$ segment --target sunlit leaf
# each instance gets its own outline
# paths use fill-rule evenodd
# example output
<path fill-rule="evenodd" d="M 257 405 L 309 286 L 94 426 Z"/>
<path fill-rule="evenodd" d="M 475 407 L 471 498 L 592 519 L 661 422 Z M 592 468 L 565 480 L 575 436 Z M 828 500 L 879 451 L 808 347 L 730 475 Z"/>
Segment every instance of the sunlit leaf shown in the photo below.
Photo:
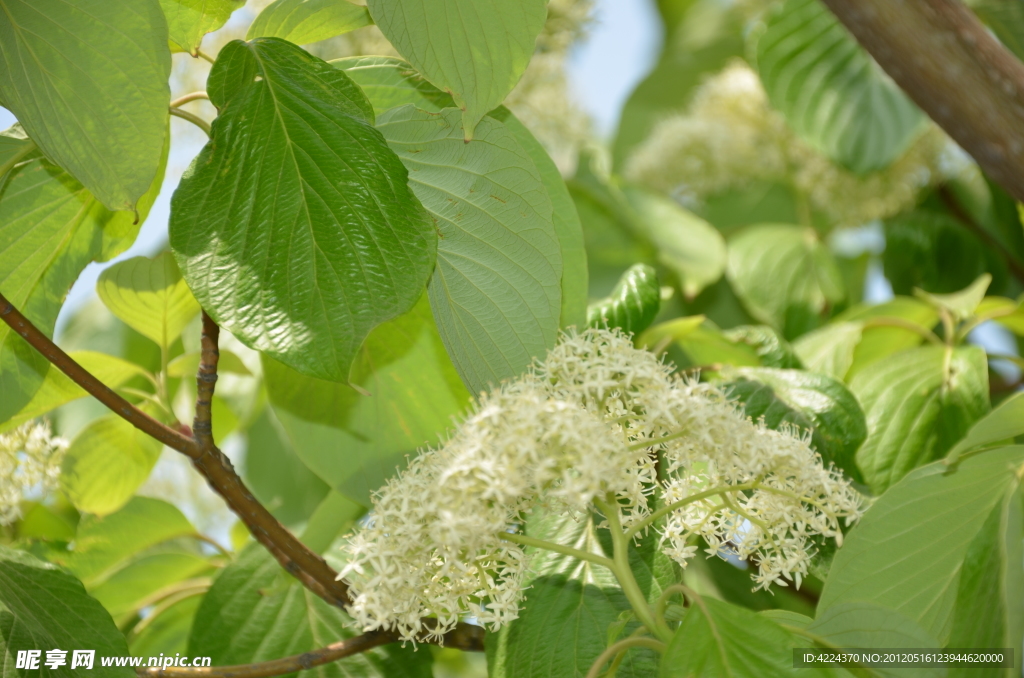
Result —
<path fill-rule="evenodd" d="M 205 35 L 221 28 L 227 21 L 233 12 L 245 4 L 244 0 L 159 0 L 167 21 L 170 41 L 174 49 L 197 55 L 199 47 Z"/>
<path fill-rule="evenodd" d="M 398 3 L 387 0 L 369 0 L 367 6 L 375 22 L 401 55 L 438 88 L 451 94 L 463 114 L 465 140 L 473 138 L 475 127 L 488 112 L 499 106 L 521 77 L 533 54 L 535 41 L 548 14 L 545 0 L 521 0 L 515 3 L 496 0 L 408 0 Z"/>
<path fill-rule="evenodd" d="M 3 0 L 0 4 L 0 98 L 50 160 L 68 171 L 109 210 L 133 210 L 161 172 L 161 153 L 168 135 L 170 58 L 167 25 L 157 0 L 125 0 L 117 2 L 96 2 L 92 0 Z"/>
<path fill-rule="evenodd" d="M 261 38 L 248 43 L 234 41 L 222 49 L 208 85 L 211 98 L 220 109 L 210 140 L 183 179 L 172 201 L 170 241 L 191 290 L 214 319 L 242 341 L 307 374 L 340 382 L 348 381 L 350 364 L 364 338 L 375 326 L 408 310 L 419 297 L 433 266 L 437 237 L 433 226 L 407 185 L 407 171 L 372 124 L 373 112 L 361 91 L 345 74 L 282 39 Z"/>
<path fill-rule="evenodd" d="M 262 10 L 250 26 L 246 35 L 247 40 L 262 37 L 275 37 L 284 39 L 297 44 L 309 44 L 330 38 L 371 24 L 372 20 L 366 7 L 343 0 L 277 0 Z"/>

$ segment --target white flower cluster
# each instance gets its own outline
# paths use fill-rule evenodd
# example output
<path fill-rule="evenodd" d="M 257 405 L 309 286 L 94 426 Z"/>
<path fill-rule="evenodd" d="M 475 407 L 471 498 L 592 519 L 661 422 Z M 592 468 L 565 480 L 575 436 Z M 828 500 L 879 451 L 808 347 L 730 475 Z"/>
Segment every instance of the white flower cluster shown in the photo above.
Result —
<path fill-rule="evenodd" d="M 62 459 L 69 444 L 65 439 L 53 436 L 48 421 L 29 422 L 6 434 L 0 434 L 0 526 L 12 523 L 20 517 L 20 504 L 30 492 L 43 493 L 58 487 Z"/>
<path fill-rule="evenodd" d="M 933 124 L 898 158 L 885 169 L 860 175 L 850 172 L 807 145 L 792 132 L 781 115 L 771 107 L 758 75 L 747 64 L 737 61 L 707 81 L 695 94 L 689 111 L 663 119 L 630 157 L 625 173 L 629 179 L 676 196 L 683 202 L 694 205 L 709 197 L 759 181 L 788 184 L 804 195 L 815 209 L 838 226 L 857 226 L 894 215 L 913 206 L 922 189 L 966 171 L 969 164 L 959 159 L 964 154 Z"/>
<path fill-rule="evenodd" d="M 826 468 L 804 438 L 751 423 L 715 387 L 682 381 L 651 353 L 634 348 L 628 337 L 616 332 L 592 329 L 565 337 L 529 374 L 483 396 L 474 411 L 441 448 L 424 452 L 376 495 L 370 522 L 347 545 L 348 564 L 341 574 L 350 582 L 355 600 L 349 610 L 364 629 L 397 629 L 405 639 L 443 635 L 465 614 L 494 629 L 517 617 L 528 559 L 520 546 L 500 538 L 536 507 L 578 513 L 592 510 L 595 501 L 615 496 L 625 525 L 633 525 L 651 514 L 653 495 L 660 490 L 662 506 L 718 486 L 724 490 L 671 512 L 662 526 L 665 551 L 683 564 L 696 552 L 692 537 L 703 536 L 713 553 L 731 552 L 758 560 L 760 585 L 801 578 L 807 571 L 812 536 L 839 537 L 839 519 L 859 516 L 860 497 L 837 471 Z M 655 451 L 662 453 L 668 480 L 658 481 Z"/>

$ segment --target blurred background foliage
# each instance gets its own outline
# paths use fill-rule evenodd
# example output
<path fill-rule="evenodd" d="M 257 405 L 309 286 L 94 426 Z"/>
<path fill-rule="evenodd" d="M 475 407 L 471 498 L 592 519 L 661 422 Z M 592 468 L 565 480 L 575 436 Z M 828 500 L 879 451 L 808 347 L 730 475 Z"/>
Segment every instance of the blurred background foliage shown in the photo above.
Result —
<path fill-rule="evenodd" d="M 753 417 L 813 429 L 816 449 L 849 473 L 866 492 L 880 493 L 909 471 L 946 454 L 977 420 L 1021 386 L 1020 336 L 1024 333 L 1024 235 L 1018 206 L 901 93 L 816 0 L 651 0 L 662 32 L 660 55 L 623 104 L 615 131 L 602 135 L 574 95 L 567 69 L 574 49 L 615 0 L 553 0 L 531 65 L 505 103 L 541 142 L 564 176 L 582 224 L 589 266 L 590 323 L 625 327 L 684 370 L 722 382 Z M 135 654 L 184 653 L 217 572 L 235 562 L 231 585 L 251 596 L 280 593 L 289 586 L 246 549 L 249 536 L 179 454 L 156 448 L 56 374 L 2 433 L 47 411 L 56 432 L 70 441 L 58 485 L 21 496 L 20 517 L 0 527 L 1 538 L 67 567 L 113 615 Z M 280 520 L 325 550 L 365 513 L 372 492 L 421 445 L 436 443 L 470 398 L 435 337 L 413 313 L 401 328 L 410 340 L 401 347 L 380 341 L 363 386 L 374 395 L 369 400 L 351 387 L 301 377 L 222 334 L 221 375 L 214 404 L 214 434 L 254 492 Z M 59 343 L 134 401 L 177 421 L 192 421 L 200 334 L 198 310 L 170 257 L 122 260 L 99 276 L 96 296 L 78 296 L 58 325 Z M 697 591 L 750 607 L 812 614 L 822 582 L 812 578 L 800 592 L 754 593 L 740 567 L 717 560 L 695 562 L 685 577 Z M 325 60 L 357 55 L 398 55 L 376 27 L 368 26 L 305 47 Z M 486 676 L 484 657 L 421 647 L 434 655 L 436 677 Z M 197 130 L 174 119 L 168 183 L 174 182 L 204 140 Z M 208 54 L 244 34 L 267 0 L 251 0 L 202 44 Z M 174 57 L 173 96 L 203 88 L 210 64 L 180 52 Z M 978 1 L 977 11 L 1012 49 L 1024 19 L 1000 15 L 1002 3 Z M 287 625 L 295 610 L 263 610 L 274 624 Z M 206 100 L 184 108 L 210 120 L 216 112 Z M 144 291 L 129 281 L 142 274 L 153 283 Z M 312 643 L 324 629 L 302 627 Z M 166 234 L 147 235 L 162 248 Z"/>

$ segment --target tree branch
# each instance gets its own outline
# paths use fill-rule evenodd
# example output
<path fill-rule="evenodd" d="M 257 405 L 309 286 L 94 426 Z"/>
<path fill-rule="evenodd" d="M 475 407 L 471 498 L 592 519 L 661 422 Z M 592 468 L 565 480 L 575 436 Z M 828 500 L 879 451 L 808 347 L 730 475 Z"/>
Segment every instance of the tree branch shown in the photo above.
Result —
<path fill-rule="evenodd" d="M 974 158 L 986 173 L 1018 200 L 1024 201 L 1024 64 L 994 38 L 971 11 L 958 0 L 822 0 L 881 66 L 922 109 Z"/>
<path fill-rule="evenodd" d="M 309 669 L 369 650 L 395 641 L 399 638 L 394 632 L 370 632 L 346 640 L 337 642 L 316 650 L 284 658 L 251 664 L 211 667 L 170 667 L 166 668 L 150 667 L 137 669 L 136 674 L 141 678 L 264 678 L 283 675 Z"/>
<path fill-rule="evenodd" d="M 976 222 L 962 206 L 948 186 L 939 186 L 938 195 L 940 199 L 950 212 L 965 228 L 973 233 L 993 250 L 1002 256 L 1012 274 L 1017 278 L 1019 282 L 1024 283 L 1024 268 L 989 231 Z"/>
<path fill-rule="evenodd" d="M 286 571 L 298 579 L 305 587 L 333 605 L 343 607 L 349 603 L 348 588 L 344 582 L 336 580 L 337 574 L 323 558 L 309 549 L 280 523 L 251 493 L 235 471 L 230 461 L 214 444 L 211 434 L 200 431 L 198 438 L 193 439 L 147 415 L 112 390 L 83 368 L 49 339 L 0 294 L 0 318 L 61 371 L 114 412 L 140 430 L 164 444 L 190 457 L 195 467 L 247 527 L 256 540 L 270 552 Z M 210 417 L 209 404 L 216 381 L 217 326 L 204 316 L 203 351 L 197 386 L 201 399 L 205 398 L 207 404 L 203 408 L 197 403 L 196 425 L 209 431 Z"/>

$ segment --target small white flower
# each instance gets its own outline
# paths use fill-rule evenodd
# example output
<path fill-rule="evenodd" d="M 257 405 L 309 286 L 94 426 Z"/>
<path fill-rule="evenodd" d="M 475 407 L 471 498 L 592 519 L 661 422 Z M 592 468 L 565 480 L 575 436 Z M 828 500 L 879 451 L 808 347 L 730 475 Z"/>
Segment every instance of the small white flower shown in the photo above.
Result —
<path fill-rule="evenodd" d="M 341 573 L 352 585 L 354 601 L 349 610 L 363 629 L 395 629 L 410 641 L 427 633 L 437 639 L 468 614 L 494 630 L 517 617 L 528 560 L 522 548 L 499 537 L 537 506 L 576 514 L 593 510 L 595 500 L 615 495 L 626 526 L 650 516 L 650 497 L 659 491 L 661 506 L 687 501 L 666 516 L 660 527 L 665 552 L 683 565 L 697 553 L 696 537 L 705 539 L 709 554 L 756 560 L 758 586 L 801 581 L 806 574 L 814 536 L 838 537 L 840 518 L 856 519 L 861 499 L 837 470 L 824 468 L 807 437 L 754 424 L 713 386 L 680 380 L 650 352 L 636 349 L 621 333 L 592 329 L 565 337 L 527 375 L 484 396 L 471 415 L 441 448 L 424 452 L 375 496 L 372 521 L 348 543 L 349 564 Z M 664 480 L 658 481 L 655 451 L 664 460 Z M 717 491 L 695 502 L 686 500 L 710 490 Z M 436 618 L 428 631 L 422 619 L 432 616 Z"/>
<path fill-rule="evenodd" d="M 58 488 L 62 460 L 69 443 L 65 439 L 53 436 L 48 421 L 29 422 L 6 434 L 0 434 L 0 525 L 11 524 L 21 516 L 20 504 L 29 493 L 43 493 Z"/>

